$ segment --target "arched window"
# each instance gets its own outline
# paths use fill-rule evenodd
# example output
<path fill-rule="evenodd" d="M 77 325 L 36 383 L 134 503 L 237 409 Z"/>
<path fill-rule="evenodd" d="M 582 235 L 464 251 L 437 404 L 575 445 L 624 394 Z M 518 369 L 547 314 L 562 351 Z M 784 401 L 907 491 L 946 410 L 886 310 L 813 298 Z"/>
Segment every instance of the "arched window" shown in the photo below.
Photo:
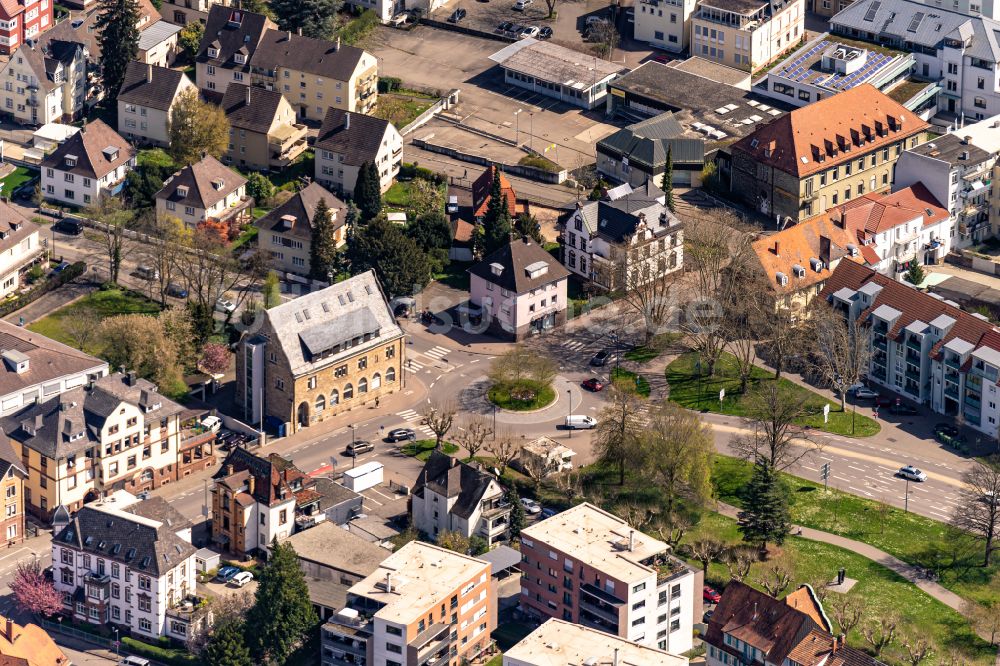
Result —
<path fill-rule="evenodd" d="M 381 377 L 380 373 L 375 373 L 371 380 L 371 389 L 374 390 L 380 388 L 381 384 Z"/>
<path fill-rule="evenodd" d="M 335 405 L 339 403 L 339 392 L 335 389 L 331 391 L 329 398 L 329 402 L 331 406 Z"/>
<path fill-rule="evenodd" d="M 353 386 L 349 383 L 344 386 L 343 392 L 343 396 L 344 400 L 349 400 L 353 398 Z"/>
<path fill-rule="evenodd" d="M 145 482 L 152 481 L 154 474 L 152 469 L 147 469 L 143 471 L 141 477 L 141 481 Z"/>
<path fill-rule="evenodd" d="M 395 381 L 395 377 L 396 373 L 394 367 L 389 367 L 386 372 L 386 382 L 391 383 Z"/>
<path fill-rule="evenodd" d="M 319 412 L 324 410 L 326 405 L 326 398 L 321 394 L 316 398 L 315 405 L 315 411 Z"/>
<path fill-rule="evenodd" d="M 359 394 L 366 393 L 368 390 L 368 383 L 366 378 L 361 378 L 358 383 L 358 390 Z"/>

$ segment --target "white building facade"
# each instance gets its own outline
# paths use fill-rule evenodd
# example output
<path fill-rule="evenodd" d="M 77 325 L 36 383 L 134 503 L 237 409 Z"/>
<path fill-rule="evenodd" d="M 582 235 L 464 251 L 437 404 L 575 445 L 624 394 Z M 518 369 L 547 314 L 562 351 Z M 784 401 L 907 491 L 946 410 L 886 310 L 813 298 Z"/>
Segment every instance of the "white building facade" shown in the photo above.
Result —
<path fill-rule="evenodd" d="M 675 53 L 681 53 L 688 47 L 692 16 L 696 10 L 697 0 L 641 0 L 635 5 L 634 24 L 634 39 L 648 43 L 653 47 L 662 49 Z"/>

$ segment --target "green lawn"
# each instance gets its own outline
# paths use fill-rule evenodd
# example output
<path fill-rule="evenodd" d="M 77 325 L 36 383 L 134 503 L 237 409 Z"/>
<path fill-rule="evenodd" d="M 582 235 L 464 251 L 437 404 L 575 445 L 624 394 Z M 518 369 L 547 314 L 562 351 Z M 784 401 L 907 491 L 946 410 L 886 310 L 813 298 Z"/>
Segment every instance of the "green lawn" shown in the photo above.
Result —
<path fill-rule="evenodd" d="M 612 381 L 621 381 L 627 384 L 637 394 L 645 398 L 649 397 L 651 389 L 649 383 L 646 379 L 634 372 L 621 368 L 613 368 L 610 373 L 610 377 Z"/>
<path fill-rule="evenodd" d="M 394 93 L 380 94 L 374 111 L 372 115 L 378 118 L 389 121 L 396 127 L 401 129 L 412 122 L 434 104 L 434 100 L 423 96 L 416 96 L 405 93 Z"/>
<path fill-rule="evenodd" d="M 165 169 L 174 169 L 176 166 L 172 158 L 161 148 L 152 148 L 140 150 L 137 157 L 137 162 L 138 166 L 152 166 L 161 167 Z"/>
<path fill-rule="evenodd" d="M 231 248 L 234 252 L 239 249 L 253 242 L 257 238 L 259 230 L 257 226 L 253 225 L 249 225 L 241 233 L 231 244 Z"/>
<path fill-rule="evenodd" d="M 86 345 L 81 345 L 72 332 L 71 324 L 82 317 L 91 317 L 99 321 L 112 315 L 133 313 L 154 314 L 159 313 L 161 308 L 158 304 L 135 292 L 119 289 L 96 291 L 77 301 L 57 310 L 27 327 L 31 330 L 77 348 L 84 347 L 84 351 L 93 354 L 99 354 L 100 350 L 94 348 L 95 342 L 92 335 Z"/>
<path fill-rule="evenodd" d="M 503 662 L 503 654 L 498 654 L 492 658 L 487 662 L 485 666 L 502 666 Z"/>
<path fill-rule="evenodd" d="M 413 457 L 421 461 L 426 461 L 430 456 L 436 445 L 435 439 L 426 439 L 406 443 L 400 447 L 400 451 L 405 455 Z M 441 451 L 448 455 L 453 455 L 458 452 L 459 448 L 458 446 L 449 442 L 442 442 Z"/>
<path fill-rule="evenodd" d="M 697 354 L 689 353 L 680 356 L 667 366 L 666 378 L 670 386 L 670 400 L 689 409 L 738 416 L 747 416 L 740 389 L 735 357 L 727 353 L 723 354 L 716 367 L 716 375 L 712 377 L 701 377 L 696 370 Z M 783 378 L 779 380 L 784 387 L 805 398 L 805 406 L 809 413 L 800 424 L 835 434 L 862 437 L 872 436 L 880 431 L 879 423 L 860 413 L 854 415 L 850 409 L 845 412 L 840 411 L 839 404 Z M 752 383 L 774 381 L 772 372 L 755 366 L 752 376 Z M 831 406 L 828 423 L 823 422 L 822 408 L 828 402 Z M 725 399 L 720 402 L 719 395 L 721 389 L 725 389 Z M 852 417 L 854 424 L 852 432 Z"/>
<path fill-rule="evenodd" d="M 300 179 L 303 177 L 314 178 L 314 169 L 315 155 L 313 149 L 307 149 L 289 166 L 279 171 L 268 174 L 268 178 L 276 188 L 292 191 L 294 192 Z"/>
<path fill-rule="evenodd" d="M 981 567 L 982 547 L 967 536 L 940 522 L 884 504 L 878 498 L 866 499 L 834 489 L 824 492 L 822 484 L 789 475 L 784 475 L 793 502 L 791 510 L 794 523 L 840 535 L 875 546 L 906 562 L 939 572 L 941 584 L 963 597 L 1000 609 L 1000 562 L 989 568 Z M 715 459 L 713 482 L 719 499 L 740 507 L 739 489 L 749 481 L 752 469 L 746 461 L 720 456 Z M 900 495 L 903 491 L 903 481 L 899 480 Z"/>
<path fill-rule="evenodd" d="M 447 285 L 452 288 L 464 291 L 468 291 L 470 283 L 470 278 L 467 270 L 473 263 L 467 262 L 450 261 L 444 268 L 442 272 L 433 274 L 433 279 Z"/>
<path fill-rule="evenodd" d="M 512 384 L 502 383 L 495 384 L 488 390 L 488 399 L 499 408 L 514 411 L 531 411 L 543 408 L 552 403 L 556 397 L 555 391 L 551 385 L 543 385 L 527 379 Z M 520 396 L 531 396 L 526 398 Z"/>
<path fill-rule="evenodd" d="M 967 622 L 960 614 L 932 598 L 890 570 L 855 553 L 826 544 L 790 536 L 783 547 L 794 563 L 794 585 L 835 579 L 838 568 L 845 567 L 848 577 L 858 580 L 853 590 L 865 600 L 866 612 L 873 616 L 895 613 L 901 617 L 906 630 L 932 639 L 937 647 L 937 655 L 954 649 L 965 655 L 969 663 L 992 664 L 996 652 L 972 632 Z M 684 536 L 681 544 L 688 544 L 700 538 L 712 537 L 735 543 L 740 539 L 735 521 L 714 513 L 705 515 L 698 525 Z M 730 577 L 724 565 L 712 563 L 705 582 L 721 591 Z M 904 660 L 892 646 L 883 655 L 883 660 L 898 664 Z M 864 642 L 856 628 L 848 636 L 848 643 L 863 650 Z M 763 565 L 755 563 L 747 582 L 753 583 Z M 692 561 L 697 568 L 702 565 Z"/>
<path fill-rule="evenodd" d="M 11 197 L 14 189 L 29 181 L 34 177 L 36 173 L 24 167 L 18 166 L 14 171 L 3 179 L 2 190 L 0 194 L 5 197 Z"/>

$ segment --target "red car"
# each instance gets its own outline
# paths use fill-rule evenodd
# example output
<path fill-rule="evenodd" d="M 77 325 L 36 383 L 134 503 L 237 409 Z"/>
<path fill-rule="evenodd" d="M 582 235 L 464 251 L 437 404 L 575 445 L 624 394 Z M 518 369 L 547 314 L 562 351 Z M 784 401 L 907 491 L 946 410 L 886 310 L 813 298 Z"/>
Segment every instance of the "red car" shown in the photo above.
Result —
<path fill-rule="evenodd" d="M 598 392 L 602 390 L 606 385 L 596 378 L 591 378 L 581 383 L 583 388 L 593 392 Z"/>
<path fill-rule="evenodd" d="M 703 591 L 703 599 L 711 603 L 719 603 L 721 600 L 721 594 L 716 591 L 710 586 L 704 586 Z"/>

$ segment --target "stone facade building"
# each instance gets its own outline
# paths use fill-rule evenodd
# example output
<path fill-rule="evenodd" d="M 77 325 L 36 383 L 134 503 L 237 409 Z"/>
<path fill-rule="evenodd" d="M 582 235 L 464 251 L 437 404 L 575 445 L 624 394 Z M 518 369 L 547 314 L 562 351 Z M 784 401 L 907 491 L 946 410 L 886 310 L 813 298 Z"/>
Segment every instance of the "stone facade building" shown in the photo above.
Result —
<path fill-rule="evenodd" d="M 262 325 L 257 333 L 243 340 L 237 352 L 237 378 L 236 403 L 244 408 L 244 420 L 259 424 L 263 418 L 269 426 L 288 434 L 396 391 L 401 385 L 405 346 L 402 332 L 373 271 L 368 271 L 344 281 L 264 311 Z"/>
<path fill-rule="evenodd" d="M 25 536 L 24 484 L 27 474 L 26 470 L 9 441 L 0 441 L 0 495 L 3 499 L 4 505 L 4 513 L 0 521 L 0 543 L 6 543 L 8 547 L 24 540 Z"/>

